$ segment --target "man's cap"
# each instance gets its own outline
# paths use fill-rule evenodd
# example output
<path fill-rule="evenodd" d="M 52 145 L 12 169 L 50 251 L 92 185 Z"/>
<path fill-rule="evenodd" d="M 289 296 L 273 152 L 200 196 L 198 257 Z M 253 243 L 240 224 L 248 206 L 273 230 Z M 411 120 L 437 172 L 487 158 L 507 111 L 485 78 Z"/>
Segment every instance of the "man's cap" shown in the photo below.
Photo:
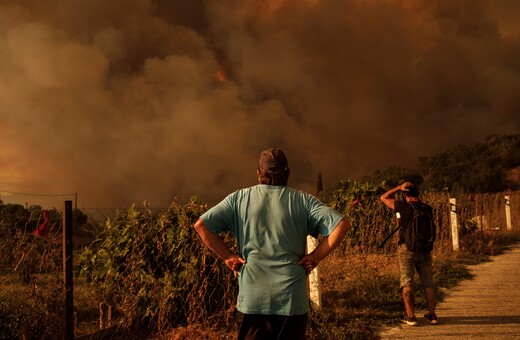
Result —
<path fill-rule="evenodd" d="M 258 166 L 258 170 L 273 176 L 277 176 L 285 174 L 289 171 L 288 162 L 286 156 L 280 149 L 272 148 L 261 152 Z"/>

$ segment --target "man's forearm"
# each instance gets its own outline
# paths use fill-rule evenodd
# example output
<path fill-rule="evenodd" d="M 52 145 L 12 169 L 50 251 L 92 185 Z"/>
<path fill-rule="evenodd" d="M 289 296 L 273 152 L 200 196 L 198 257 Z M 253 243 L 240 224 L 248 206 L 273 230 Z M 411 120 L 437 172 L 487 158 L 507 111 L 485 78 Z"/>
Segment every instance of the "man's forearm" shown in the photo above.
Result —
<path fill-rule="evenodd" d="M 380 198 L 383 203 L 387 206 L 392 209 L 395 209 L 395 203 L 396 199 L 393 197 L 404 188 L 401 185 L 389 190 L 383 194 Z"/>
<path fill-rule="evenodd" d="M 220 237 L 212 233 L 206 226 L 200 218 L 195 224 L 194 227 L 197 232 L 206 246 L 214 252 L 217 256 L 223 260 L 227 259 L 233 254 Z"/>
<path fill-rule="evenodd" d="M 401 186 L 398 186 L 394 188 L 389 190 L 382 195 L 381 198 L 382 200 L 390 198 L 392 198 L 401 190 L 400 187 Z"/>
<path fill-rule="evenodd" d="M 351 225 L 343 218 L 329 236 L 324 239 L 312 253 L 320 261 L 324 259 L 328 255 L 337 247 L 340 245 L 349 229 Z"/>

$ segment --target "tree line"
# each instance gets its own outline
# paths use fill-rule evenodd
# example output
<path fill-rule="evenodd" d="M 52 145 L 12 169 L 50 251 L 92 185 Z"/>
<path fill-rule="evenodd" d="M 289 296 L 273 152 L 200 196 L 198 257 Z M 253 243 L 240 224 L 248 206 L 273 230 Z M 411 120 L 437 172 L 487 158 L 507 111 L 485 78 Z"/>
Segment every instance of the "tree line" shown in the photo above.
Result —
<path fill-rule="evenodd" d="M 422 187 L 422 190 L 430 192 L 479 193 L 492 193 L 510 190 L 518 190 L 520 186 L 520 134 L 512 135 L 493 135 L 488 137 L 482 142 L 471 145 L 458 145 L 431 157 L 420 157 L 415 168 L 406 168 L 399 166 L 392 166 L 382 170 L 377 170 L 371 175 L 362 177 L 361 182 L 366 182 L 376 185 L 383 183 L 389 188 L 395 186 L 405 179 L 412 180 Z"/>

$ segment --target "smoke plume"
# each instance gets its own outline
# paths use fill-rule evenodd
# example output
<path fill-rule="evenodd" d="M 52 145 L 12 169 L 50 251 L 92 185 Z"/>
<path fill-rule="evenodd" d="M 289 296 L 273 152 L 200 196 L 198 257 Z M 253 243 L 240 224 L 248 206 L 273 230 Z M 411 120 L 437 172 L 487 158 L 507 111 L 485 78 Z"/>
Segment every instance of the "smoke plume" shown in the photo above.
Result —
<path fill-rule="evenodd" d="M 0 150 L 0 190 L 49 194 L 78 192 L 79 207 L 123 207 L 146 200 L 156 206 L 168 206 L 177 195 L 185 200 L 194 194 L 212 205 L 237 188 L 255 184 L 258 155 L 264 148 L 277 147 L 286 151 L 292 172 L 289 185 L 314 193 L 319 172 L 328 188 L 341 179 L 355 179 L 391 165 L 414 166 L 419 156 L 430 156 L 454 145 L 477 142 L 492 134 L 518 133 L 520 129 L 520 44 L 519 3 L 515 1 L 453 0 L 245 0 L 199 1 L 137 0 L 27 0 L 3 0 L 0 6 L 0 130 L 3 140 Z M 42 204 L 43 198 L 11 195 L 0 192 L 2 198 Z"/>

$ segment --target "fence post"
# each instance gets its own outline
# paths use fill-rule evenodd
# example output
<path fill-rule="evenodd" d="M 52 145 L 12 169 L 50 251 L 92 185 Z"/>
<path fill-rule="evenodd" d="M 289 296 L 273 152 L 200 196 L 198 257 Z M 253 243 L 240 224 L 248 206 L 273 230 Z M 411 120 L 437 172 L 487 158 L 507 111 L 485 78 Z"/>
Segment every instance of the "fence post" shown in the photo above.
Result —
<path fill-rule="evenodd" d="M 459 240 L 458 225 L 456 209 L 456 200 L 455 198 L 451 198 L 449 199 L 450 205 L 450 217 L 452 233 L 452 238 L 453 248 L 454 252 L 459 250 Z"/>
<path fill-rule="evenodd" d="M 484 214 L 483 203 L 482 194 L 475 194 L 475 205 L 476 207 L 475 214 L 477 225 L 481 233 L 484 232 L 484 225 L 486 224 L 487 227 L 487 223 L 486 222 L 485 224 L 483 212 Z"/>
<path fill-rule="evenodd" d="M 511 196 L 507 195 L 505 197 L 505 204 L 506 222 L 507 229 L 508 231 L 512 230 L 511 216 L 510 205 L 510 197 Z"/>
<path fill-rule="evenodd" d="M 65 201 L 62 232 L 63 236 L 63 268 L 64 276 L 63 276 L 65 292 L 65 339 L 70 340 L 74 339 L 73 303 L 73 265 L 72 230 L 73 221 L 72 206 L 72 201 L 69 200 Z"/>
<path fill-rule="evenodd" d="M 319 269 L 317 266 L 309 275 L 309 295 L 311 302 L 317 309 L 321 309 L 322 304 L 319 277 Z M 307 238 L 307 252 L 310 253 L 318 246 L 319 242 L 317 239 L 309 235 Z"/>

